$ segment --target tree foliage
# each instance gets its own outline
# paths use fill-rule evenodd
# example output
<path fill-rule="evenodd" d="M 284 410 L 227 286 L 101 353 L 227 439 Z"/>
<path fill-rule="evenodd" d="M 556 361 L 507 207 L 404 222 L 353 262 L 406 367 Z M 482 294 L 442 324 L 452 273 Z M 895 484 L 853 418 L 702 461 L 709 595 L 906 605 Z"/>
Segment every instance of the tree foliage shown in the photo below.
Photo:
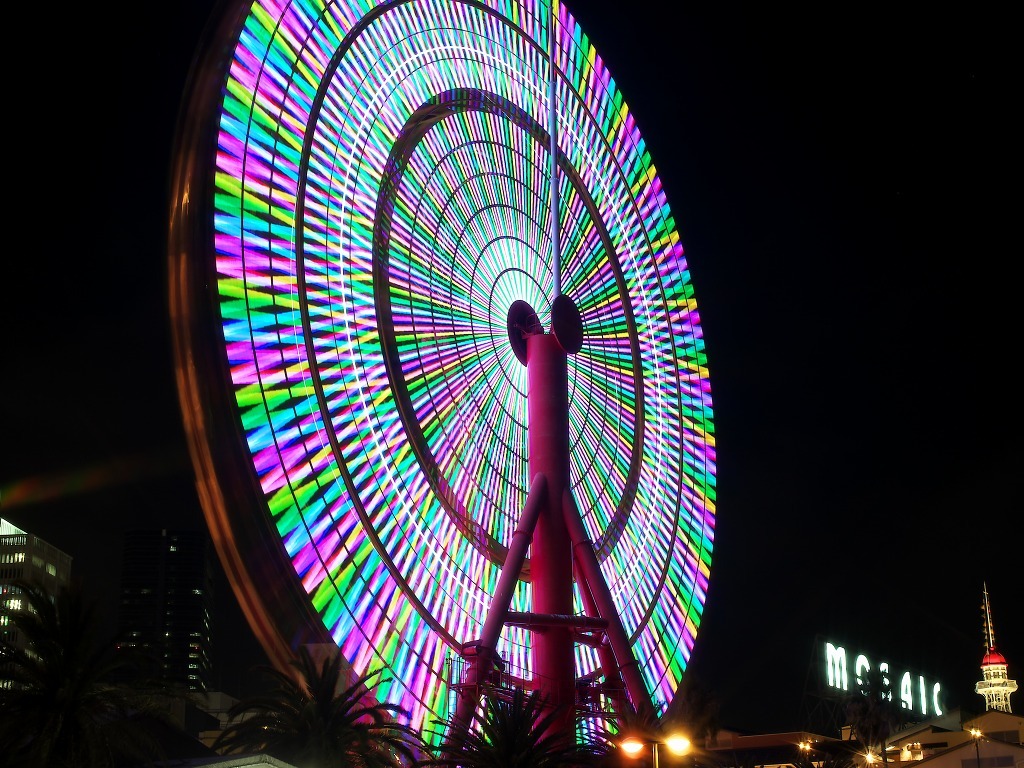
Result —
<path fill-rule="evenodd" d="M 160 757 L 161 746 L 152 724 L 169 724 L 169 703 L 189 695 L 144 675 L 136 659 L 117 653 L 113 642 L 98 641 L 95 604 L 86 600 L 77 588 L 62 588 L 53 596 L 40 585 L 24 580 L 15 582 L 6 597 L 23 600 L 20 610 L 6 610 L 10 628 L 0 640 L 0 744 L 5 745 L 7 766 L 59 768 L 82 766 L 105 768 Z"/>
<path fill-rule="evenodd" d="M 662 726 L 665 731 L 672 732 L 680 731 L 685 733 L 694 744 L 702 742 L 705 738 L 714 736 L 719 728 L 720 701 L 713 690 L 688 670 L 684 675 L 679 687 L 670 705 L 661 719 Z"/>
<path fill-rule="evenodd" d="M 854 737 L 865 746 L 874 749 L 884 750 L 888 738 L 898 727 L 902 719 L 901 711 L 897 705 L 893 703 L 891 687 L 880 670 L 873 669 L 866 672 L 859 682 L 857 690 L 847 698 L 845 709 L 847 720 L 852 729 Z"/>
<path fill-rule="evenodd" d="M 230 753 L 263 752 L 297 766 L 371 768 L 395 768 L 412 764 L 421 753 L 419 735 L 395 718 L 408 716 L 403 709 L 393 704 L 378 702 L 372 688 L 384 682 L 377 673 L 362 675 L 346 688 L 340 649 L 319 664 L 304 645 L 290 663 L 298 675 L 290 675 L 265 664 L 255 669 L 271 679 L 271 690 L 240 701 L 228 711 L 230 722 L 214 743 L 214 749 Z"/>
<path fill-rule="evenodd" d="M 452 720 L 439 721 L 443 743 L 433 756 L 421 762 L 421 766 L 447 766 L 463 768 L 571 768 L 595 765 L 608 749 L 600 742 L 578 744 L 574 733 L 559 732 L 555 727 L 564 712 L 560 707 L 548 707 L 538 691 L 527 694 L 522 688 L 513 688 L 486 696 L 484 705 L 468 728 L 462 728 Z"/>

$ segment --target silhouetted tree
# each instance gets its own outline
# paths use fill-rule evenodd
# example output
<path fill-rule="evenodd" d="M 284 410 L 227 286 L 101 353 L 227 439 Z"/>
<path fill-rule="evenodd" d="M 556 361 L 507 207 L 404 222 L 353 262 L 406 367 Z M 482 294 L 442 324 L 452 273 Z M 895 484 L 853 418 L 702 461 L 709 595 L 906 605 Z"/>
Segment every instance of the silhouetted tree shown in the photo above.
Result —
<path fill-rule="evenodd" d="M 889 737 L 896 729 L 903 718 L 897 704 L 893 704 L 891 687 L 887 685 L 883 674 L 876 668 L 865 673 L 856 691 L 847 698 L 845 709 L 847 720 L 852 730 L 852 736 L 868 749 L 879 749 L 879 755 L 884 759 L 886 743 Z"/>
<path fill-rule="evenodd" d="M 153 725 L 175 727 L 170 721 L 170 702 L 187 697 L 189 693 L 144 676 L 134 657 L 115 652 L 114 642 L 98 642 L 95 603 L 86 600 L 77 588 L 61 588 L 54 596 L 36 582 L 15 581 L 6 599 L 23 601 L 19 609 L 6 608 L 12 632 L 0 639 L 0 744 L 4 745 L 4 765 L 31 768 L 103 768 L 162 757 L 162 749 Z"/>
<path fill-rule="evenodd" d="M 394 704 L 378 702 L 372 689 L 383 682 L 378 672 L 362 675 L 346 688 L 340 648 L 319 665 L 304 645 L 291 663 L 298 676 L 287 674 L 265 664 L 254 669 L 268 676 L 273 686 L 269 691 L 240 701 L 228 710 L 230 723 L 214 742 L 213 749 L 229 753 L 262 752 L 295 765 L 322 768 L 394 768 L 412 764 L 422 752 L 420 736 L 407 725 L 397 722 L 396 717 L 408 716 L 403 709 Z"/>
<path fill-rule="evenodd" d="M 663 727 L 666 731 L 677 731 L 685 733 L 695 746 L 704 742 L 706 738 L 714 736 L 720 728 L 720 702 L 712 689 L 690 672 L 686 671 L 672 701 L 661 720 Z"/>
<path fill-rule="evenodd" d="M 547 707 L 538 690 L 527 694 L 522 688 L 513 688 L 506 692 L 487 696 L 482 711 L 477 714 L 468 729 L 459 728 L 452 720 L 439 721 L 440 732 L 435 732 L 444 742 L 434 755 L 420 762 L 420 766 L 458 766 L 462 768 L 571 768 L 594 765 L 609 749 L 601 742 L 577 743 L 575 733 L 562 732 L 552 727 L 562 718 L 562 707 Z"/>
<path fill-rule="evenodd" d="M 858 763 L 854 756 L 851 752 L 838 752 L 827 754 L 821 761 L 814 761 L 814 765 L 818 768 L 855 768 Z"/>

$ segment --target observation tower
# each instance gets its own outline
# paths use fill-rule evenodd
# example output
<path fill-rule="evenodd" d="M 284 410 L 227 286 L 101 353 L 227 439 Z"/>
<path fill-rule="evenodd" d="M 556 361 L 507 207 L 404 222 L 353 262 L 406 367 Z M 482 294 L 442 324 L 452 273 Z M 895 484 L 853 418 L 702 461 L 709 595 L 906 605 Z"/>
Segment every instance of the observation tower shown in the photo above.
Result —
<path fill-rule="evenodd" d="M 1017 681 L 1008 679 L 1006 658 L 996 649 L 987 584 L 983 586 L 983 608 L 985 647 L 986 651 L 981 664 L 983 679 L 975 684 L 975 692 L 985 697 L 986 711 L 993 710 L 1011 713 L 1010 695 L 1018 689 Z"/>

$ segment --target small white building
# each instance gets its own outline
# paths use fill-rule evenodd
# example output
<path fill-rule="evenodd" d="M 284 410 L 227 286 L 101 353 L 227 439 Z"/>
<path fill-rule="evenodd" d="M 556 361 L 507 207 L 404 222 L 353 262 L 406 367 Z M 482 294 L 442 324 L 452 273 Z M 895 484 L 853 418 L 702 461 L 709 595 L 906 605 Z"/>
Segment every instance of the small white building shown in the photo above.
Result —
<path fill-rule="evenodd" d="M 963 722 L 960 728 L 947 728 L 948 722 L 929 721 L 896 733 L 888 740 L 887 761 L 895 768 L 908 768 L 919 765 L 923 768 L 1024 768 L 1024 718 L 996 710 L 992 710 Z"/>

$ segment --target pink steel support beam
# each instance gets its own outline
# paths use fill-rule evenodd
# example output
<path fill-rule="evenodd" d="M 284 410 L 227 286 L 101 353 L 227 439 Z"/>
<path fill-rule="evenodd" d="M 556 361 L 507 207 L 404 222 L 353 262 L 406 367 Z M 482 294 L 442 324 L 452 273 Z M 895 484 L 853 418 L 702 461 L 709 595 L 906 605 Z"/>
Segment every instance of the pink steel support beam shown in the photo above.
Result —
<path fill-rule="evenodd" d="M 611 698 L 614 709 L 617 713 L 623 713 L 632 706 L 626 696 L 622 679 L 615 659 L 615 655 L 607 639 L 607 630 L 603 637 L 597 649 L 605 681 L 604 688 L 606 695 Z M 589 616 L 600 616 L 600 611 L 597 606 L 588 582 L 584 577 L 579 563 L 574 556 L 574 571 L 585 611 Z"/>
<path fill-rule="evenodd" d="M 508 625 L 537 628 L 552 626 L 568 626 L 577 630 L 604 631 L 607 627 L 608 623 L 606 619 L 591 616 L 567 615 L 555 615 L 528 613 L 508 612 L 506 619 Z"/>
<path fill-rule="evenodd" d="M 630 643 L 597 560 L 592 543 L 587 535 L 572 494 L 567 491 L 563 493 L 562 504 L 565 523 L 572 540 L 573 554 L 601 617 L 608 620 L 607 634 L 618 668 L 635 711 L 642 715 L 654 715 L 655 710 Z"/>
<path fill-rule="evenodd" d="M 464 729 L 468 727 L 479 700 L 479 684 L 486 681 L 494 664 L 497 642 L 508 615 L 512 597 L 523 567 L 530 542 L 542 507 L 548 503 L 547 483 L 544 475 L 535 475 L 519 523 L 511 541 L 487 615 L 480 639 L 476 645 L 476 654 L 470 661 L 465 688 L 461 689 L 457 701 L 454 723 L 457 727 Z"/>
<path fill-rule="evenodd" d="M 560 499 L 569 491 L 570 475 L 568 433 L 568 378 L 566 353 L 553 334 L 535 333 L 527 337 L 529 465 L 531 476 L 542 475 L 548 480 L 549 490 L 534 531 L 530 556 L 534 614 L 569 615 L 573 613 L 572 548 Z M 551 707 L 563 706 L 562 716 L 552 724 L 551 731 L 572 734 L 575 727 L 575 677 L 574 634 L 571 626 L 546 626 L 533 631 L 533 672 L 536 686 Z"/>

